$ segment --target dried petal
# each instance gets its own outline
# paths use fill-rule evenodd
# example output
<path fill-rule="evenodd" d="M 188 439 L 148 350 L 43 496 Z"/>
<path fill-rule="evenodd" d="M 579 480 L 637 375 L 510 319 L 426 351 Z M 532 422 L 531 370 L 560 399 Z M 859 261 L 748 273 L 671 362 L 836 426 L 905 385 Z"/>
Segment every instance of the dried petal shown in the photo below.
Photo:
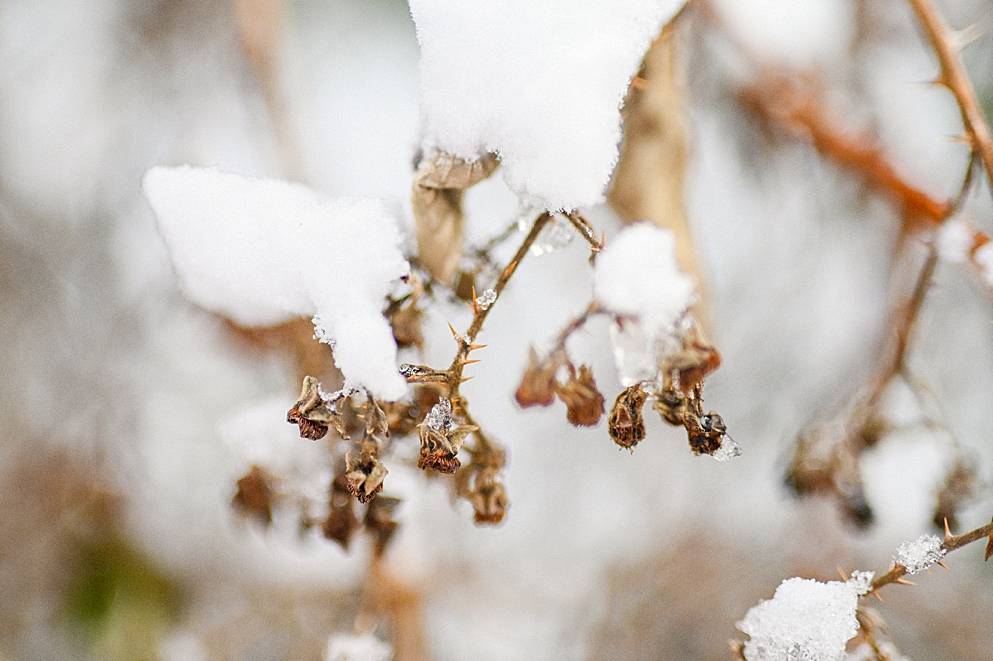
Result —
<path fill-rule="evenodd" d="M 389 426 L 386 415 L 380 405 L 370 396 L 367 401 L 365 412 L 365 431 L 367 435 L 378 434 L 389 436 Z"/>
<path fill-rule="evenodd" d="M 611 437 L 619 446 L 630 449 L 645 438 L 646 432 L 642 412 L 643 406 L 649 395 L 637 384 L 622 391 L 616 400 L 609 418 L 609 432 Z"/>
<path fill-rule="evenodd" d="M 590 369 L 584 365 L 579 368 L 578 375 L 573 376 L 565 385 L 557 385 L 556 392 L 560 399 L 568 406 L 567 417 L 568 421 L 575 426 L 593 426 L 597 424 L 605 411 L 604 404 L 605 400 L 602 394 L 598 391 Z"/>
<path fill-rule="evenodd" d="M 287 421 L 299 426 L 301 437 L 316 440 L 323 438 L 328 432 L 329 426 L 333 426 L 339 434 L 344 436 L 345 430 L 344 422 L 336 412 L 327 407 L 327 402 L 321 397 L 318 380 L 311 376 L 306 376 L 303 380 L 302 391 L 299 399 L 293 407 L 287 412 Z"/>
<path fill-rule="evenodd" d="M 248 473 L 237 481 L 237 491 L 232 500 L 232 506 L 246 516 L 255 518 L 264 526 L 268 527 L 273 521 L 272 506 L 274 495 L 274 491 L 270 485 L 270 476 L 259 466 L 253 465 Z"/>
<path fill-rule="evenodd" d="M 519 405 L 526 408 L 537 405 L 548 406 L 554 402 L 556 381 L 555 375 L 560 363 L 551 357 L 540 363 L 537 354 L 532 347 L 529 351 L 529 364 L 525 372 L 520 385 L 515 394 L 515 398 Z"/>
<path fill-rule="evenodd" d="M 454 473 L 460 468 L 461 463 L 456 456 L 458 448 L 453 445 L 447 433 L 436 429 L 426 420 L 420 427 L 420 437 L 421 441 L 420 456 L 418 467 L 422 469 L 431 468 L 443 473 Z M 459 446 L 466 434 L 462 434 L 458 441 Z"/>

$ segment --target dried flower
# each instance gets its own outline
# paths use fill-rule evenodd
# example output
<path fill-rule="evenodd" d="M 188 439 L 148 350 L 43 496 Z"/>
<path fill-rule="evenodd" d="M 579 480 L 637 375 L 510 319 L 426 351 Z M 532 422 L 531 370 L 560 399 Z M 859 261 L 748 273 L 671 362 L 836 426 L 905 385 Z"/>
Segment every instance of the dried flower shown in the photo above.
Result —
<path fill-rule="evenodd" d="M 529 363 L 520 385 L 515 394 L 515 398 L 520 406 L 526 408 L 537 405 L 548 406 L 554 402 L 556 381 L 555 374 L 559 366 L 559 362 L 551 357 L 540 363 L 537 354 L 532 347 L 529 351 Z"/>
<path fill-rule="evenodd" d="M 452 424 L 447 426 L 442 412 L 432 419 L 432 414 L 440 407 L 444 408 L 443 403 L 448 403 L 450 411 L 450 401 L 443 398 L 440 404 L 434 407 L 420 427 L 421 446 L 418 467 L 422 469 L 431 468 L 443 473 L 454 473 L 461 467 L 461 463 L 456 456 L 462 444 L 467 436 L 479 428 L 471 425 L 461 425 L 455 428 L 450 416 L 447 420 Z"/>
<path fill-rule="evenodd" d="M 361 503 L 366 503 L 373 499 L 375 495 L 383 489 L 383 482 L 388 472 L 386 468 L 380 463 L 372 451 L 364 448 L 359 456 L 350 450 L 346 455 L 346 470 L 345 474 L 348 489 Z"/>
<path fill-rule="evenodd" d="M 354 511 L 349 484 L 345 474 L 339 473 L 333 478 L 329 491 L 329 503 L 328 515 L 321 525 L 322 534 L 327 539 L 337 542 L 343 549 L 347 550 L 351 539 L 359 523 Z"/>
<path fill-rule="evenodd" d="M 246 516 L 255 518 L 264 526 L 268 527 L 273 521 L 272 506 L 274 495 L 274 491 L 270 485 L 271 478 L 268 473 L 257 465 L 253 465 L 248 473 L 237 481 L 237 491 L 232 500 L 232 506 Z"/>
<path fill-rule="evenodd" d="M 287 414 L 287 421 L 299 426 L 301 437 L 316 440 L 323 438 L 327 433 L 330 426 L 335 428 L 341 436 L 345 436 L 345 426 L 340 416 L 327 406 L 327 402 L 321 397 L 318 380 L 311 376 L 306 376 L 303 380 L 302 391 L 299 399 Z"/>
<path fill-rule="evenodd" d="M 603 395 L 598 391 L 590 369 L 584 365 L 579 368 L 578 375 L 573 375 L 565 385 L 556 385 L 556 392 L 560 399 L 568 406 L 567 417 L 568 421 L 575 426 L 593 426 L 597 424 L 605 411 Z"/>
<path fill-rule="evenodd" d="M 642 412 L 643 406 L 649 395 L 641 388 L 640 383 L 623 390 L 616 400 L 609 418 L 609 432 L 612 439 L 621 447 L 631 449 L 645 438 L 646 432 Z"/>
<path fill-rule="evenodd" d="M 475 480 L 473 489 L 469 496 L 469 500 L 474 509 L 474 523 L 479 524 L 496 524 L 501 522 L 505 515 L 508 501 L 504 486 L 498 479 L 500 474 L 496 469 L 486 468 L 479 471 Z"/>

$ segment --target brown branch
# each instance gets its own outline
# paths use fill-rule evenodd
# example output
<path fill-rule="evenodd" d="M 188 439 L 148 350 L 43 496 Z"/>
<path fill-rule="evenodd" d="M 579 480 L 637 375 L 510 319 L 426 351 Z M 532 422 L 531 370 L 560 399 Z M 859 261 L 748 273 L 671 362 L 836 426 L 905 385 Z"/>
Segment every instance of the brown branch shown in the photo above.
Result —
<path fill-rule="evenodd" d="M 908 0 L 918 19 L 933 50 L 938 58 L 941 70 L 938 82 L 948 88 L 954 96 L 959 107 L 964 127 L 973 151 L 983 163 L 992 192 L 993 190 L 993 138 L 984 117 L 974 89 L 958 57 L 958 52 L 964 44 L 957 44 L 954 35 L 930 0 Z"/>
<path fill-rule="evenodd" d="M 984 538 L 989 538 L 993 533 L 993 522 L 958 536 L 952 535 L 946 530 L 945 539 L 940 548 L 947 553 Z M 895 562 L 892 568 L 884 574 L 874 579 L 871 586 L 870 593 L 888 584 L 901 582 L 907 573 L 907 568 Z"/>

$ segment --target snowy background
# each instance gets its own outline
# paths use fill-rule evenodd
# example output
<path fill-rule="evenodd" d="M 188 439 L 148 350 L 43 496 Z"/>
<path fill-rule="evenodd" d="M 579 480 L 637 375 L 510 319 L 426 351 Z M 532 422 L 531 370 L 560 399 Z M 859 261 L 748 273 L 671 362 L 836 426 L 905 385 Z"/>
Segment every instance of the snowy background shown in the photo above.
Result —
<path fill-rule="evenodd" d="M 603 16 L 587 1 L 563 24 L 517 1 L 499 9 L 494 21 L 457 34 L 443 22 L 452 2 L 412 2 L 442 39 L 447 84 L 426 88 L 425 105 L 453 106 L 461 89 L 482 89 L 497 76 L 522 81 L 506 122 L 535 125 L 533 139 L 497 124 L 488 135 L 454 134 L 444 118 L 422 122 L 418 40 L 409 6 L 398 0 L 294 0 L 263 22 L 281 36 L 267 65 L 239 44 L 236 15 L 252 2 L 65 0 L 43 3 L 10 0 L 0 4 L 0 594 L 0 659 L 159 658 L 164 661 L 309 659 L 344 655 L 366 579 L 368 544 L 360 541 L 348 553 L 280 516 L 266 533 L 238 518 L 230 506 L 236 481 L 253 462 L 266 462 L 311 492 L 326 480 L 327 458 L 283 420 L 300 387 L 289 359 L 241 342 L 224 321 L 185 298 L 140 182 L 149 167 L 190 165 L 302 182 L 329 198 L 376 197 L 401 225 L 405 250 L 414 249 L 409 199 L 415 153 L 423 148 L 520 150 L 520 159 L 466 193 L 467 241 L 478 246 L 507 226 L 532 205 L 589 204 L 615 139 L 609 120 L 660 18 L 677 4 L 631 1 Z M 726 463 L 691 455 L 682 432 L 647 414 L 648 436 L 631 455 L 613 445 L 604 427 L 577 430 L 566 423 L 563 406 L 522 410 L 512 401 L 531 345 L 548 348 L 563 324 L 586 307 L 594 287 L 588 247 L 579 237 L 558 250 L 524 260 L 478 338 L 486 345 L 463 390 L 479 423 L 509 451 L 507 520 L 497 528 L 475 527 L 467 502 L 452 503 L 445 484 L 396 459 L 384 493 L 404 499 L 385 567 L 417 601 L 426 648 L 433 659 L 727 659 L 727 640 L 746 638 L 734 625 L 789 577 L 837 579 L 836 568 L 885 571 L 900 544 L 932 531 L 933 500 L 957 448 L 975 460 L 982 484 L 960 518 L 963 531 L 989 521 L 993 459 L 993 318 L 988 291 L 965 265 L 941 261 L 913 341 L 909 364 L 933 393 L 942 429 L 927 428 L 915 399 L 896 387 L 886 402 L 899 426 L 863 457 L 865 488 L 876 523 L 857 532 L 825 500 L 793 500 L 782 483 L 795 438 L 805 426 L 836 413 L 869 375 L 885 334 L 899 217 L 893 206 L 803 143 L 767 131 L 736 95 L 767 66 L 816 73 L 840 122 L 871 129 L 903 176 L 938 199 L 956 196 L 967 163 L 957 108 L 947 91 L 927 84 L 937 70 L 905 3 L 825 0 L 720 0 L 718 21 L 691 12 L 681 33 L 690 151 L 685 197 L 723 366 L 707 380 L 707 405 L 721 414 L 744 455 Z M 917 576 L 918 588 L 888 587 L 878 608 L 902 652 L 915 660 L 993 658 L 993 573 L 977 543 L 946 558 L 953 572 Z M 940 7 L 955 28 L 977 23 L 988 32 L 962 56 L 988 112 L 993 95 L 993 12 L 986 0 L 954 0 Z M 591 364 L 609 404 L 621 389 L 604 319 L 596 319 L 568 342 L 574 360 Z M 447 366 L 455 348 L 446 324 L 466 328 L 469 310 L 442 297 L 426 314 L 423 364 Z M 990 192 L 980 178 L 963 211 L 978 227 L 992 231 Z M 567 74 L 528 65 L 564 53 L 586 63 L 609 54 L 601 82 L 589 64 Z M 622 226 L 608 207 L 592 204 L 583 209 L 609 242 Z M 355 658 L 380 659 L 382 650 L 369 641 L 355 643 Z M 568 148 L 595 155 L 585 170 Z M 615 28 L 635 45 L 613 50 Z M 527 174 L 535 163 L 552 181 Z"/>

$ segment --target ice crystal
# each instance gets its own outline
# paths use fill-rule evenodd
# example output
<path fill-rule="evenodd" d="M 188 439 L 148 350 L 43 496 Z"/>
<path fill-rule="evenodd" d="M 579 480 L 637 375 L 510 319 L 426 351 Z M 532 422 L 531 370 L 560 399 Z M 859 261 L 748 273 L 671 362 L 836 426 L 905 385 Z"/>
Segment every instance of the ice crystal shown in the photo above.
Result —
<path fill-rule="evenodd" d="M 442 398 L 439 403 L 434 405 L 426 417 L 427 426 L 432 429 L 446 434 L 455 425 L 451 415 L 452 409 L 451 402 L 446 398 Z"/>
<path fill-rule="evenodd" d="M 941 548 L 942 541 L 939 537 L 932 535 L 923 535 L 913 542 L 905 542 L 898 548 L 896 562 L 906 568 L 909 574 L 915 574 L 928 568 L 937 562 L 945 555 L 945 551 Z"/>
<path fill-rule="evenodd" d="M 418 374 L 422 372 L 422 368 L 409 364 L 405 363 L 400 365 L 399 369 L 399 373 L 405 377 L 410 377 Z"/>
<path fill-rule="evenodd" d="M 871 589 L 872 583 L 876 574 L 872 571 L 853 571 L 849 579 L 847 584 L 854 590 L 857 595 L 862 596 L 868 593 Z"/>
<path fill-rule="evenodd" d="M 496 301 L 497 297 L 496 291 L 492 288 L 486 290 L 476 298 L 476 302 L 482 310 L 486 310 Z"/>
<path fill-rule="evenodd" d="M 572 228 L 556 218 L 552 218 L 541 231 L 531 247 L 531 251 L 533 255 L 538 256 L 555 251 L 568 246 L 575 236 L 575 232 Z"/>
<path fill-rule="evenodd" d="M 751 637 L 744 645 L 744 654 L 747 661 L 840 661 L 844 660 L 846 642 L 854 636 L 858 628 L 856 616 L 857 593 L 847 584 L 836 581 L 824 583 L 809 579 L 791 578 L 783 582 L 777 589 L 773 599 L 763 601 L 749 611 L 737 627 Z"/>
<path fill-rule="evenodd" d="M 742 453 L 740 446 L 729 436 L 725 435 L 721 443 L 721 446 L 710 456 L 719 461 L 724 461 L 741 455 Z"/>

